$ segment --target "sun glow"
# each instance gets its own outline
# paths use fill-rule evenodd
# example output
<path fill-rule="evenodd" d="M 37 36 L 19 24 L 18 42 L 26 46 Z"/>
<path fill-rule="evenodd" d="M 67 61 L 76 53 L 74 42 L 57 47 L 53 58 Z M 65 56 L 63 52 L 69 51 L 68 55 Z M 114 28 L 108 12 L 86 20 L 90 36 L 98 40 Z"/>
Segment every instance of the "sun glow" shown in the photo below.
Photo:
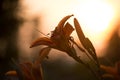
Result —
<path fill-rule="evenodd" d="M 113 26 L 111 28 L 111 23 L 115 15 L 115 12 L 112 5 L 106 0 L 65 0 L 50 0 L 52 1 L 44 0 L 33 0 L 22 0 L 24 4 L 25 5 L 27 6 L 29 10 L 26 11 L 28 19 L 33 16 L 41 16 L 40 12 L 41 14 L 42 12 L 42 16 L 39 28 L 40 31 L 46 34 L 55 29 L 56 26 L 59 21 L 65 16 L 70 14 L 74 14 L 74 17 L 76 17 L 81 25 L 83 31 L 88 38 L 92 41 L 96 48 L 97 49 L 103 47 L 101 48 L 105 48 L 101 45 L 102 43 L 102 39 L 106 37 L 108 37 L 108 35 L 104 35 L 108 33 L 109 33 Z M 74 36 L 74 33 L 73 34 Z"/>
<path fill-rule="evenodd" d="M 94 1 L 88 1 L 81 3 L 82 4 L 75 7 L 75 12 L 74 12 L 76 16 L 77 16 L 84 31 L 86 35 L 92 37 L 92 36 L 96 36 L 96 39 L 98 35 L 99 37 L 102 33 L 110 28 L 110 23 L 112 20 L 114 16 L 114 10 L 111 5 L 102 1 L 97 1 L 98 0 Z"/>
<path fill-rule="evenodd" d="M 43 31 L 47 31 L 48 27 L 47 28 L 44 26 L 48 26 L 50 25 L 51 28 L 49 29 L 54 29 L 55 25 L 59 22 L 61 18 L 65 16 L 70 14 L 74 14 L 75 16 L 79 21 L 86 35 L 90 36 L 90 37 L 94 36 L 98 36 L 99 35 L 103 32 L 107 30 L 110 26 L 110 24 L 115 14 L 114 12 L 115 12 L 112 5 L 109 3 L 105 1 L 101 0 L 80 0 L 78 1 L 74 0 L 66 1 L 60 0 L 62 1 L 51 0 L 48 5 L 47 0 L 46 1 L 38 0 L 33 1 L 31 0 L 25 0 L 25 5 L 28 5 L 28 14 L 30 14 L 35 15 L 33 14 L 39 13 L 36 15 L 39 15 L 40 12 L 45 14 L 44 19 L 46 22 L 43 21 L 43 25 L 44 25 Z M 31 15 L 29 15 L 30 18 Z M 49 25 L 47 25 L 48 23 Z M 51 25 L 52 24 L 54 25 Z"/>
<path fill-rule="evenodd" d="M 100 0 L 102 1 L 98 0 L 92 0 L 90 1 L 84 1 L 79 4 L 76 7 L 75 5 L 74 12 L 75 16 L 77 17 L 81 25 L 82 29 L 87 37 L 91 40 L 97 50 L 97 53 L 100 53 L 102 49 L 104 52 L 104 50 L 107 45 L 106 41 L 107 41 L 111 34 L 110 35 L 112 28 L 113 30 L 113 26 L 110 25 L 114 23 L 112 22 L 115 16 L 115 12 L 113 6 L 107 2 Z M 103 56 L 103 54 L 98 54 L 98 56 Z M 104 45 L 104 46 L 102 45 L 103 43 Z"/>

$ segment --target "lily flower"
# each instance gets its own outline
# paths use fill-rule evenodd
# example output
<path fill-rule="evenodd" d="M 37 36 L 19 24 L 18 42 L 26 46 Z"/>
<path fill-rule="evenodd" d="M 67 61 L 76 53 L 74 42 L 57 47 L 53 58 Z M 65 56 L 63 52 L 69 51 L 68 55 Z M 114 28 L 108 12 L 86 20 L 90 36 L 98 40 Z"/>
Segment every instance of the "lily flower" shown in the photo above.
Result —
<path fill-rule="evenodd" d="M 43 74 L 42 74 L 42 69 L 40 64 L 38 64 L 36 62 L 35 63 L 32 63 L 32 62 L 25 62 L 25 63 L 18 64 L 19 70 L 21 71 L 22 75 L 21 77 L 19 77 L 20 75 L 17 73 L 17 71 L 13 70 L 13 71 L 9 71 L 5 74 L 6 76 L 17 77 L 17 78 L 21 78 L 20 80 L 43 80 Z M 12 79 L 9 79 L 12 80 Z M 22 77 L 22 78 L 21 77 Z"/>
<path fill-rule="evenodd" d="M 76 60 L 77 61 L 83 63 L 79 57 L 77 55 L 75 49 L 71 43 L 72 41 L 70 39 L 71 37 L 70 36 L 74 29 L 68 22 L 65 24 L 66 21 L 72 16 L 74 15 L 70 15 L 66 16 L 61 20 L 57 26 L 53 32 L 52 30 L 52 34 L 51 37 L 42 37 L 36 40 L 31 44 L 30 48 L 41 45 L 45 45 L 49 46 L 46 48 L 42 48 L 45 49 L 41 51 L 43 52 L 39 54 L 43 56 L 40 58 L 44 59 L 44 56 L 45 58 L 48 54 L 50 50 L 48 50 L 48 48 L 52 48 L 65 52 L 70 56 Z M 80 49 L 83 51 L 84 51 L 82 48 Z M 47 48 L 47 52 L 46 50 Z"/>

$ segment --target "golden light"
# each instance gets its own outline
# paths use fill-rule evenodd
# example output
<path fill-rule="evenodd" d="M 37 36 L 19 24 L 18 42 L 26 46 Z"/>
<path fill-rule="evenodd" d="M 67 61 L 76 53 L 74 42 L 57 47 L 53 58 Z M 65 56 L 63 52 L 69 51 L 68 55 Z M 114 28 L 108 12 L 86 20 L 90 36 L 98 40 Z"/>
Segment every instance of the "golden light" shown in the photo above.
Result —
<path fill-rule="evenodd" d="M 114 10 L 111 5 L 104 1 L 105 2 L 101 1 L 96 0 L 92 1 L 86 1 L 81 3 L 80 5 L 76 6 L 75 14 L 78 18 L 83 29 L 85 33 L 88 37 L 96 36 L 97 39 L 97 36 L 101 36 L 99 35 L 105 31 L 110 28 L 110 23 L 112 20 L 115 14 L 114 15 Z M 96 40 L 95 37 L 94 40 Z"/>
<path fill-rule="evenodd" d="M 29 15 L 25 15 L 29 18 L 33 16 L 38 16 L 42 15 L 40 14 L 41 12 L 43 16 L 42 18 L 42 22 L 40 24 L 40 31 L 46 34 L 53 30 L 55 30 L 54 29 L 59 21 L 65 16 L 69 14 L 74 14 L 77 19 L 78 19 L 85 34 L 93 43 L 96 49 L 98 49 L 98 52 L 101 47 L 104 48 L 102 45 L 103 42 L 102 41 L 104 37 L 107 37 L 104 35 L 112 29 L 111 24 L 112 21 L 115 15 L 115 12 L 111 4 L 106 0 L 73 0 L 50 0 L 52 1 L 44 0 L 22 0 L 22 1 L 28 8 L 29 9 L 25 12 Z M 72 22 L 71 24 L 73 24 Z M 107 36 L 108 38 L 108 35 Z"/>
<path fill-rule="evenodd" d="M 113 26 L 110 25 L 114 23 L 112 22 L 115 16 L 115 11 L 113 7 L 110 3 L 100 0 L 86 0 L 88 1 L 84 1 L 79 4 L 76 7 L 75 5 L 74 13 L 78 19 L 85 34 L 89 39 L 90 37 L 90 39 L 94 45 L 98 54 L 99 55 L 97 56 L 102 56 L 105 54 L 100 54 L 98 53 L 102 53 L 102 49 L 104 52 L 105 47 L 106 49 L 107 44 L 108 43 L 106 43 L 111 34 L 110 35 L 112 28 L 113 30 Z"/>

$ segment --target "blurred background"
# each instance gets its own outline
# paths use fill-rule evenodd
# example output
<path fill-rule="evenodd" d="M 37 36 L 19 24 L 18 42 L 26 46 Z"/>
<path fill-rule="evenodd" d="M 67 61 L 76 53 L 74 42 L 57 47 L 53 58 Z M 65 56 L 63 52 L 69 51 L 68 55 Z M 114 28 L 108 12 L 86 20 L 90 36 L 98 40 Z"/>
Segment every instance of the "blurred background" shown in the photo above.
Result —
<path fill-rule="evenodd" d="M 18 62 L 31 61 L 35 60 L 35 59 L 38 55 L 42 47 L 29 48 L 29 47 L 33 41 L 40 37 L 41 37 L 45 36 L 39 32 L 41 32 L 45 34 L 46 35 L 55 29 L 55 28 L 59 22 L 63 17 L 67 15 L 74 14 L 74 17 L 70 18 L 71 19 L 67 21 L 74 26 L 73 23 L 73 18 L 76 17 L 81 25 L 82 29 L 86 36 L 87 37 L 91 40 L 96 50 L 98 58 L 99 58 L 100 64 L 112 66 L 114 66 L 114 63 L 120 60 L 120 27 L 120 8 L 119 3 L 120 5 L 120 0 L 43 0 L 1 0 L 0 5 L 0 37 L 0 74 L 3 75 L 1 74 L 7 71 L 7 70 L 12 69 L 10 59 L 13 58 Z M 49 59 L 44 59 L 46 60 L 42 63 L 44 75 L 45 75 L 45 80 L 77 80 L 93 80 L 94 76 L 83 66 L 75 61 L 65 53 L 60 51 L 56 50 L 53 49 L 48 56 L 49 56 Z M 79 44 L 80 44 L 75 31 L 74 31 L 71 36 L 73 36 L 75 41 Z M 80 55 L 83 59 L 84 60 L 89 62 L 85 56 L 84 55 L 84 54 L 78 51 L 78 55 Z"/>

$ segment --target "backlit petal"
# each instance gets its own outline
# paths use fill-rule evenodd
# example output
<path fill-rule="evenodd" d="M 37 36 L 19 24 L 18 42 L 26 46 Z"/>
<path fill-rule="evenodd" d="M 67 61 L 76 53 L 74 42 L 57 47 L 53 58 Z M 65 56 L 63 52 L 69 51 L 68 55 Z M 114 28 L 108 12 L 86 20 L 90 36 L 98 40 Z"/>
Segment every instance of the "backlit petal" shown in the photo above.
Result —
<path fill-rule="evenodd" d="M 66 38 L 70 37 L 70 36 L 74 29 L 71 24 L 70 24 L 67 22 L 64 27 L 63 30 L 65 34 L 65 37 L 68 37 Z"/>
<path fill-rule="evenodd" d="M 42 49 L 39 54 L 39 62 L 40 62 L 47 56 L 48 56 L 49 53 L 51 49 L 50 47 L 46 47 Z"/>
<path fill-rule="evenodd" d="M 73 16 L 73 14 L 71 15 L 66 16 L 58 23 L 57 28 L 58 26 L 58 30 L 62 30 L 63 27 L 66 21 L 72 16 Z"/>
<path fill-rule="evenodd" d="M 48 38 L 47 37 L 43 37 L 41 38 L 40 38 L 36 40 L 31 44 L 30 48 L 35 47 L 40 45 L 44 45 L 51 46 L 52 47 L 56 45 L 52 42 L 54 41 L 52 41 Z"/>

